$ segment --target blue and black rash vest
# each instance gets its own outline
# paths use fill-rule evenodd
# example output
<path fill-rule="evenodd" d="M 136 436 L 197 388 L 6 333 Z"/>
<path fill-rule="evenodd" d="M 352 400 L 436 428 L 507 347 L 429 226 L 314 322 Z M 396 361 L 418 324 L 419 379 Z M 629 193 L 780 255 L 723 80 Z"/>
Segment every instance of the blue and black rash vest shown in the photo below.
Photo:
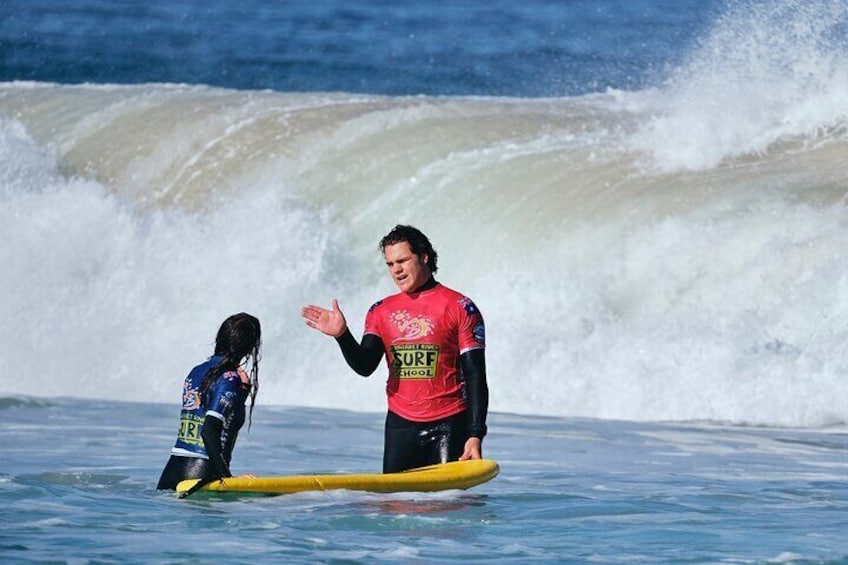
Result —
<path fill-rule="evenodd" d="M 205 402 L 201 404 L 200 389 L 203 377 L 222 360 L 220 356 L 213 356 L 207 361 L 193 368 L 185 379 L 182 396 L 183 403 L 180 418 L 180 426 L 176 442 L 171 451 L 172 455 L 209 459 L 203 440 L 203 423 L 207 416 L 220 420 L 221 428 L 219 443 L 221 455 L 228 465 L 238 433 L 245 420 L 245 403 L 248 393 L 236 371 L 229 371 L 220 376 L 207 392 Z"/>

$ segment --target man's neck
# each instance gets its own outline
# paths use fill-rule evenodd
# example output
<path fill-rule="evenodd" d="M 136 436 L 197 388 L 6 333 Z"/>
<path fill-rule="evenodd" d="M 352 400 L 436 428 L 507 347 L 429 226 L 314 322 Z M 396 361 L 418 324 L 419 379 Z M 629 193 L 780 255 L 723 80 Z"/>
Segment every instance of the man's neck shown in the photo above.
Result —
<path fill-rule="evenodd" d="M 428 290 L 434 288 L 438 283 L 431 274 L 429 279 L 423 284 L 411 293 L 417 293 Z"/>

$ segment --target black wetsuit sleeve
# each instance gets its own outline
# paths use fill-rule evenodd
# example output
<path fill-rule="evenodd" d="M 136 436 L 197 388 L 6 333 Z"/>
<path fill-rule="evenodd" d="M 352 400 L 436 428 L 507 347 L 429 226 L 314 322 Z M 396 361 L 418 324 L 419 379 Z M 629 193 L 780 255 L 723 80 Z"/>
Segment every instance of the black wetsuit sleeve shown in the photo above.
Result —
<path fill-rule="evenodd" d="M 207 415 L 202 426 L 201 435 L 207 453 L 214 478 L 232 477 L 232 475 L 227 462 L 222 451 L 221 439 L 223 428 L 223 422 L 216 417 Z"/>
<path fill-rule="evenodd" d="M 370 376 L 377 368 L 384 354 L 384 345 L 382 341 L 378 336 L 371 334 L 367 334 L 363 337 L 362 344 L 358 343 L 349 330 L 347 328 L 344 333 L 339 337 L 336 340 L 348 365 L 357 373 L 362 376 Z"/>
<path fill-rule="evenodd" d="M 460 358 L 461 369 L 465 384 L 466 401 L 469 419 L 469 433 L 470 437 L 484 438 L 487 432 L 486 421 L 487 417 L 489 394 L 486 376 L 485 358 L 484 349 L 476 349 L 465 352 Z"/>

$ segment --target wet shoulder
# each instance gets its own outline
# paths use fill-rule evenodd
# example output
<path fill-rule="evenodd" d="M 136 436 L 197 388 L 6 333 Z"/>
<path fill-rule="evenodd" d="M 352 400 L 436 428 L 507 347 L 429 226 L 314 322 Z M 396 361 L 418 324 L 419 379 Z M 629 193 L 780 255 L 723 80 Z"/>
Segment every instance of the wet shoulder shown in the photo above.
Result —
<path fill-rule="evenodd" d="M 471 315 L 480 314 L 479 310 L 471 298 L 455 290 L 440 284 L 436 289 L 445 299 L 451 306 L 455 306 L 465 311 L 466 314 Z"/>
<path fill-rule="evenodd" d="M 241 379 L 236 371 L 226 371 L 219 377 L 215 387 L 219 392 L 224 391 L 239 391 L 242 387 L 242 383 Z"/>

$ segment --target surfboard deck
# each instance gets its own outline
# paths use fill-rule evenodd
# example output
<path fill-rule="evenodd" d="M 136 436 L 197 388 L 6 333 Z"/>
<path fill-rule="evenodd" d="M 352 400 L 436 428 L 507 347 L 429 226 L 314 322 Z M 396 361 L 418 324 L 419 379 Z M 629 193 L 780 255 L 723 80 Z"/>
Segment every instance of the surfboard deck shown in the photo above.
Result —
<path fill-rule="evenodd" d="M 430 492 L 453 489 L 467 489 L 493 479 L 499 472 L 499 465 L 491 460 L 484 459 L 451 462 L 419 468 L 397 473 L 334 474 L 298 475 L 258 477 L 233 477 L 213 482 L 202 487 L 200 491 L 243 493 L 288 494 L 309 491 L 322 491 L 340 489 L 381 493 L 404 492 Z M 188 491 L 197 483 L 197 478 L 179 482 L 176 490 L 178 494 Z"/>

